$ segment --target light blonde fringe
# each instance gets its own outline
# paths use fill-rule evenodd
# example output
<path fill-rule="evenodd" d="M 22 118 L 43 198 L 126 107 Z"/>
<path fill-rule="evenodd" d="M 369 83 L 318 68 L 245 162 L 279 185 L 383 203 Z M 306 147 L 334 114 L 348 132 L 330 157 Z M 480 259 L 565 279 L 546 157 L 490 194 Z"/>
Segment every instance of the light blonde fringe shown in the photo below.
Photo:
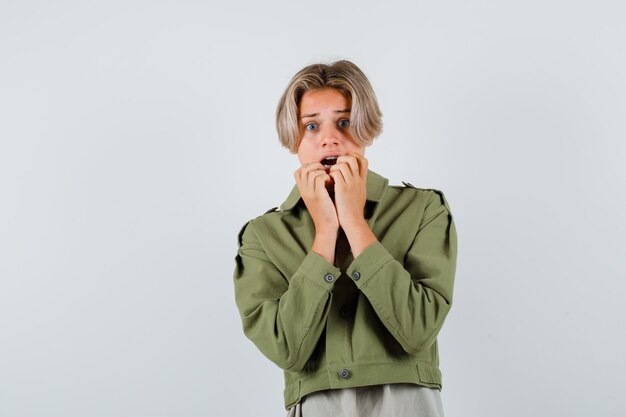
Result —
<path fill-rule="evenodd" d="M 355 64 L 346 60 L 342 60 L 329 64 L 312 64 L 299 71 L 291 80 L 279 101 L 276 112 L 276 126 L 280 143 L 292 153 L 297 153 L 301 136 L 298 122 L 299 106 L 302 96 L 306 91 L 328 87 L 337 89 L 347 98 L 351 101 L 350 127 L 354 138 L 357 143 L 366 146 L 370 145 L 373 141 L 382 131 L 382 114 L 379 108 L 375 94 L 366 76 Z"/>

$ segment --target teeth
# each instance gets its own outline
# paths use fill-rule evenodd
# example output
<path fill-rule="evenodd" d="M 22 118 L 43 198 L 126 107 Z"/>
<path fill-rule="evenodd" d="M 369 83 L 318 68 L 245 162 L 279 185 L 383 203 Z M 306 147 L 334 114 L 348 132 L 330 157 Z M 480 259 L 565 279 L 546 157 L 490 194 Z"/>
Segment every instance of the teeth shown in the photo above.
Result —
<path fill-rule="evenodd" d="M 338 157 L 339 156 L 328 156 L 321 161 L 322 165 L 323 165 L 327 168 L 335 164 Z"/>

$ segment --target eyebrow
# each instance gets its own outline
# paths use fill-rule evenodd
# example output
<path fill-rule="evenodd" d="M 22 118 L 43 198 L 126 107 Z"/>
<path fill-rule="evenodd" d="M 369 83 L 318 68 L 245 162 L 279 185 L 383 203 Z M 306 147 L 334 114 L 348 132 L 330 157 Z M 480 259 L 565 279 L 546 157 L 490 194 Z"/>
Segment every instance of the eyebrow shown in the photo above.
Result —
<path fill-rule="evenodd" d="M 301 119 L 310 117 L 314 117 L 319 115 L 319 113 L 315 113 L 311 114 L 303 115 L 299 118 Z M 336 110 L 333 112 L 338 113 L 350 113 L 350 109 L 345 109 L 341 110 Z"/>

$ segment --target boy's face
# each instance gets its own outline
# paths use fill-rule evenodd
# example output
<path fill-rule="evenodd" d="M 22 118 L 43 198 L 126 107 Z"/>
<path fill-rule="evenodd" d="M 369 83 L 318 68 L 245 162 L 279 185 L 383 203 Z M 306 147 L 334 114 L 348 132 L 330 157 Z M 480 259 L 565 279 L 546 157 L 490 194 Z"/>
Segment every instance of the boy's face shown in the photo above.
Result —
<path fill-rule="evenodd" d="M 333 157 L 355 153 L 364 155 L 365 147 L 356 143 L 353 139 L 350 124 L 350 116 L 351 102 L 339 90 L 332 88 L 323 88 L 304 92 L 301 100 L 299 110 L 300 143 L 297 151 L 298 157 L 302 165 L 314 162 L 320 162 L 324 160 L 324 165 L 334 164 Z"/>

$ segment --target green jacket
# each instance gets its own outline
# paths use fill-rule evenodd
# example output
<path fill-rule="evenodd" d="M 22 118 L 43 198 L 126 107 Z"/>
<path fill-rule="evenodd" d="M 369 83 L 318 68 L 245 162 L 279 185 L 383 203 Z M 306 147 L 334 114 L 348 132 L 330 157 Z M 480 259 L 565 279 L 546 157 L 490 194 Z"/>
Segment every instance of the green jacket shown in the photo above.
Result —
<path fill-rule="evenodd" d="M 388 185 L 388 180 L 370 170 L 367 179 L 367 198 L 365 216 L 378 242 L 372 243 L 354 260 L 344 233 L 339 232 L 334 266 L 310 249 L 314 238 L 314 224 L 296 186 L 282 205 L 246 223 L 239 234 L 234 278 L 235 296 L 245 334 L 267 358 L 284 370 L 285 386 L 284 394 L 285 408 L 289 408 L 307 394 L 320 390 L 403 382 L 441 389 L 437 336 L 451 307 L 457 250 L 457 237 L 451 211 L 441 191 Z"/>

